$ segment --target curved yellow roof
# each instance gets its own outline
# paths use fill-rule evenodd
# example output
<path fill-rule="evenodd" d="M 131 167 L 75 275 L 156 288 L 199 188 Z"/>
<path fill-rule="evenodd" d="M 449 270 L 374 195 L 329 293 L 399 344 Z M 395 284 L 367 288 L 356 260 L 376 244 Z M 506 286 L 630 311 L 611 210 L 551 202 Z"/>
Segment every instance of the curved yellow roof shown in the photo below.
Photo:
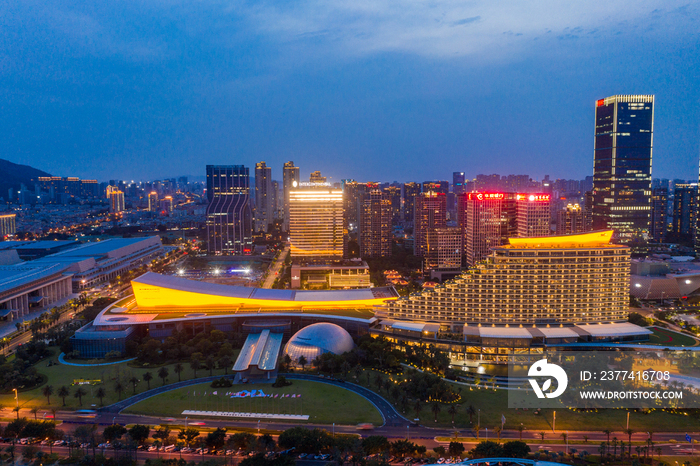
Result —
<path fill-rule="evenodd" d="M 516 248 L 578 248 L 599 247 L 609 245 L 613 234 L 611 229 L 606 231 L 597 231 L 580 234 L 576 234 L 557 236 L 540 237 L 518 238 L 509 238 L 510 246 Z"/>

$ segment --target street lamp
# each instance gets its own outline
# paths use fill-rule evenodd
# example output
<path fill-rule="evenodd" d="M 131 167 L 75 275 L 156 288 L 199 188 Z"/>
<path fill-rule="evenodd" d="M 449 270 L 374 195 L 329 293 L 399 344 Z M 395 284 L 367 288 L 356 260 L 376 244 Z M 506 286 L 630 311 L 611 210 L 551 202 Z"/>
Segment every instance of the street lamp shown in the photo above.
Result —
<path fill-rule="evenodd" d="M 18 408 L 19 408 L 18 391 L 16 388 L 11 389 L 15 392 L 15 396 L 17 407 Z"/>

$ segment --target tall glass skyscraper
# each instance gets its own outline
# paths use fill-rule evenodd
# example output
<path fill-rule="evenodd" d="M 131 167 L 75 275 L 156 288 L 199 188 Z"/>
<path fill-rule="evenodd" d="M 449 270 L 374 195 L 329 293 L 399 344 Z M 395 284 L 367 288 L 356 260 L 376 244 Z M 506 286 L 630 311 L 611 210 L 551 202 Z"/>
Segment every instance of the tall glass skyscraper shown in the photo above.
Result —
<path fill-rule="evenodd" d="M 648 238 L 651 218 L 651 179 L 654 113 L 654 95 L 617 95 L 596 101 L 592 218 L 594 229 L 614 229 L 619 240 L 628 241 L 637 238 Z"/>
<path fill-rule="evenodd" d="M 208 241 L 208 253 L 219 255 L 236 255 L 250 253 L 252 249 L 252 213 L 249 200 L 250 188 L 249 169 L 242 165 L 206 165 L 207 181 L 207 197 L 208 201 L 206 222 Z"/>

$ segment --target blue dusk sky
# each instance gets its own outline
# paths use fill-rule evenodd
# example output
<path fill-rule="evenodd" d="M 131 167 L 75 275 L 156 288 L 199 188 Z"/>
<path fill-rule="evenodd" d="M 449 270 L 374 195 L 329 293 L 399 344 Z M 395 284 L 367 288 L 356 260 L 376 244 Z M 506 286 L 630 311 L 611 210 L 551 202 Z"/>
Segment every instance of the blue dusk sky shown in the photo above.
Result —
<path fill-rule="evenodd" d="M 653 177 L 696 179 L 700 146 L 700 4 L 674 0 L 600 1 L 523 0 L 516 2 L 433 0 L 313 0 L 307 1 L 187 0 L 55 1 L 11 0 L 0 3 L 0 157 L 60 175 L 86 178 L 142 180 L 185 175 L 203 176 L 206 164 L 247 164 L 266 161 L 280 180 L 282 163 L 293 159 L 304 178 L 315 169 L 337 181 L 344 179 L 395 181 L 450 179 L 453 171 L 464 171 L 469 178 L 481 173 L 528 174 L 537 179 L 548 173 L 552 178 L 582 178 L 592 173 L 595 100 L 615 94 L 655 94 Z"/>

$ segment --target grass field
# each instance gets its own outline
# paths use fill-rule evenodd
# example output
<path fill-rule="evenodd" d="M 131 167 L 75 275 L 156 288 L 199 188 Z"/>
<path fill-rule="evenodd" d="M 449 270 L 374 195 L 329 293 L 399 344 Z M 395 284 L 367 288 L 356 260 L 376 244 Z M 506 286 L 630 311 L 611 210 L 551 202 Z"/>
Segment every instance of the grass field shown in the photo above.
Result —
<path fill-rule="evenodd" d="M 329 424 L 333 423 L 349 425 L 367 422 L 377 425 L 382 425 L 381 415 L 369 401 L 354 393 L 342 388 L 322 383 L 294 380 L 292 385 L 282 388 L 274 388 L 270 385 L 235 385 L 229 388 L 212 389 L 209 384 L 202 384 L 174 390 L 150 398 L 128 408 L 125 413 L 180 417 L 185 409 L 204 410 L 301 414 L 309 414 L 309 422 Z M 282 398 L 248 398 L 232 399 L 224 395 L 228 392 L 234 392 L 261 388 L 265 394 L 279 395 L 292 394 L 302 395 L 300 399 L 288 397 Z M 211 395 L 215 389 L 219 395 Z"/>
<path fill-rule="evenodd" d="M 552 431 L 553 409 L 542 409 L 538 415 L 534 410 L 508 409 L 507 390 L 471 389 L 465 385 L 453 384 L 457 392 L 461 389 L 462 401 L 459 403 L 454 425 L 456 429 L 470 429 L 477 424 L 478 415 L 474 415 L 471 422 L 466 412 L 469 405 L 473 405 L 476 410 L 480 410 L 481 424 L 482 428 L 488 427 L 490 431 L 501 424 L 501 414 L 506 418 L 505 429 L 515 429 L 522 423 L 526 430 L 543 431 Z M 627 409 L 602 409 L 595 412 L 578 412 L 564 408 L 556 410 L 556 430 L 582 430 L 601 431 L 607 428 L 621 433 L 626 428 Z M 700 425 L 698 418 L 657 410 L 647 413 L 630 412 L 630 428 L 638 432 L 658 432 L 665 431 L 674 432 L 697 431 Z M 421 424 L 428 426 L 452 426 L 451 417 L 447 412 L 449 405 L 443 403 L 436 424 L 430 403 L 424 403 L 418 416 L 421 420 Z M 411 419 L 417 416 L 413 408 L 415 402 L 410 402 L 403 416 Z M 372 382 L 370 389 L 377 391 L 375 383 L 376 371 L 369 371 Z M 367 370 L 359 378 L 360 384 L 367 387 Z M 391 402 L 395 402 L 385 390 L 380 390 L 380 394 Z M 391 376 L 396 381 L 403 376 Z M 394 403 L 400 413 L 403 411 Z"/>
<path fill-rule="evenodd" d="M 687 335 L 666 329 L 655 327 L 648 328 L 654 332 L 650 337 L 649 341 L 640 344 L 648 344 L 671 347 L 683 347 L 696 346 L 698 345 L 698 341 Z"/>
<path fill-rule="evenodd" d="M 45 385 L 31 390 L 19 393 L 19 403 L 21 408 L 26 409 L 37 407 L 41 409 L 40 413 L 54 408 L 63 409 L 80 409 L 79 400 L 73 396 L 77 387 L 72 385 L 77 379 L 92 380 L 101 380 L 102 384 L 82 386 L 88 394 L 82 398 L 82 408 L 87 408 L 94 404 L 100 406 L 100 401 L 96 394 L 99 387 L 105 388 L 107 396 L 103 398 L 104 405 L 111 404 L 119 400 L 118 394 L 114 387 L 117 379 L 121 380 L 124 387 L 121 399 L 125 398 L 134 394 L 133 385 L 127 381 L 133 377 L 139 378 L 139 382 L 136 387 L 136 394 L 148 390 L 148 385 L 143 379 L 143 373 L 150 372 L 153 378 L 150 382 L 150 388 L 161 386 L 163 382 L 158 376 L 159 367 L 147 368 L 132 368 L 125 362 L 107 366 L 73 366 L 58 364 L 46 368 L 47 361 L 45 359 L 36 366 L 38 371 L 48 377 L 47 384 L 52 386 L 54 390 L 50 406 L 41 391 Z M 15 406 L 14 393 L 0 395 L 0 406 Z M 184 369 L 179 376 L 183 380 L 194 378 L 194 374 L 188 363 L 182 363 Z M 174 370 L 174 364 L 162 366 L 167 368 L 169 372 L 166 383 L 172 383 L 178 381 L 178 376 Z M 62 399 L 56 395 L 61 385 L 69 388 L 70 396 L 66 397 L 66 405 L 64 408 Z M 210 376 L 209 370 L 201 369 L 197 371 L 197 377 Z M 224 375 L 224 370 L 214 370 L 212 375 Z M 57 362 L 57 357 L 53 356 L 52 360 Z M 235 360 L 237 353 L 231 358 Z"/>

